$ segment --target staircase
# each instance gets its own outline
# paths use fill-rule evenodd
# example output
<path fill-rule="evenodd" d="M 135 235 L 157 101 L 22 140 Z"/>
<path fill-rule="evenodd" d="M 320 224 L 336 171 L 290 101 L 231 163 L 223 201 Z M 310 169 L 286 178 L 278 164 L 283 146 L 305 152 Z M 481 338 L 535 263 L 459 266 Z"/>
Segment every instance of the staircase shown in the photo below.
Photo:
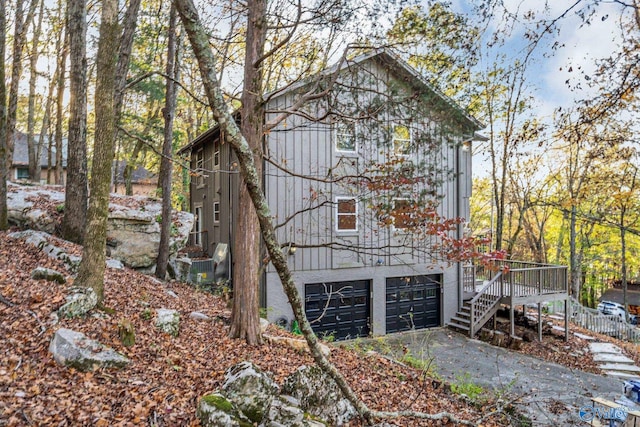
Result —
<path fill-rule="evenodd" d="M 448 326 L 453 329 L 466 335 L 470 335 L 471 326 L 471 306 L 469 301 L 465 301 L 461 308 L 454 317 L 452 317 Z"/>
<path fill-rule="evenodd" d="M 463 305 L 449 323 L 450 327 L 467 335 L 473 337 L 496 313 L 501 304 L 505 304 L 511 307 L 533 303 L 540 303 L 550 301 L 568 301 L 568 291 L 567 267 L 554 265 L 512 260 L 494 260 L 495 264 L 491 267 L 482 269 L 471 266 L 465 266 L 462 283 L 464 295 L 473 295 L 473 298 L 464 301 Z M 511 319 L 511 334 L 514 334 L 514 319 Z"/>

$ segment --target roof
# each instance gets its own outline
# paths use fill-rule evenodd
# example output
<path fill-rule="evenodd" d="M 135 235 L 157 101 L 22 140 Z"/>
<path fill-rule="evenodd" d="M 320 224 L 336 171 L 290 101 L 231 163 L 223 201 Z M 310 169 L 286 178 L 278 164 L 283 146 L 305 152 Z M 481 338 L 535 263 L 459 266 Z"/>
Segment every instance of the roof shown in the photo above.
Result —
<path fill-rule="evenodd" d="M 156 184 L 158 180 L 158 176 L 157 173 L 150 171 L 142 166 L 138 165 L 133 171 L 131 179 L 133 184 Z M 124 172 L 127 162 L 125 161 L 114 161 L 115 170 L 114 179 L 116 183 L 124 183 Z"/>
<path fill-rule="evenodd" d="M 606 290 L 602 296 L 600 297 L 600 301 L 610 301 L 622 304 L 624 303 L 624 297 L 623 290 L 614 288 Z M 640 306 L 640 291 L 632 290 L 627 290 L 628 303 L 629 305 Z"/>
<path fill-rule="evenodd" d="M 12 163 L 13 166 L 28 166 L 29 162 L 27 139 L 27 134 L 17 131 L 14 135 L 14 149 Z M 49 155 L 49 149 L 48 138 L 45 138 L 41 151 L 40 162 L 40 167 L 48 167 L 49 165 L 48 159 Z M 67 139 L 63 137 L 63 154 L 62 152 L 63 160 L 63 167 L 66 167 L 67 163 Z M 51 146 L 51 166 L 55 166 L 56 156 L 56 150 L 55 146 Z M 36 143 L 41 138 L 38 134 L 34 136 Z"/>
<path fill-rule="evenodd" d="M 336 72 L 370 60 L 378 61 L 384 66 L 393 70 L 419 89 L 433 94 L 449 108 L 460 116 L 473 131 L 469 138 L 476 140 L 487 140 L 484 136 L 480 135 L 475 132 L 486 126 L 467 112 L 462 107 L 431 84 L 406 62 L 386 48 L 377 48 L 351 59 L 348 59 L 325 69 L 317 74 L 285 87 L 265 94 L 265 99 L 278 97 L 300 89 L 312 83 L 322 76 L 328 76 Z M 218 131 L 217 124 L 208 130 L 201 134 L 184 147 L 179 150 L 177 154 L 184 154 L 204 140 L 208 139 Z"/>

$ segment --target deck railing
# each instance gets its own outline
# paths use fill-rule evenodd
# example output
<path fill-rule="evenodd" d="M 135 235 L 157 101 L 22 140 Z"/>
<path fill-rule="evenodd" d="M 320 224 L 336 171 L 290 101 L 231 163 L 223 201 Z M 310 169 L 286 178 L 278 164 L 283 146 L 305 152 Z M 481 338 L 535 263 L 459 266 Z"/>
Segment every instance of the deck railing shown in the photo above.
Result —
<path fill-rule="evenodd" d="M 512 260 L 493 260 L 492 262 L 474 269 L 473 275 L 465 267 L 463 283 L 465 292 L 469 286 L 468 277 L 474 276 L 473 287 L 476 282 L 481 280 L 485 283 L 470 302 L 471 320 L 471 337 L 494 314 L 502 298 L 508 298 L 511 305 L 515 304 L 519 298 L 537 297 L 547 295 L 568 294 L 567 267 L 554 265 Z"/>

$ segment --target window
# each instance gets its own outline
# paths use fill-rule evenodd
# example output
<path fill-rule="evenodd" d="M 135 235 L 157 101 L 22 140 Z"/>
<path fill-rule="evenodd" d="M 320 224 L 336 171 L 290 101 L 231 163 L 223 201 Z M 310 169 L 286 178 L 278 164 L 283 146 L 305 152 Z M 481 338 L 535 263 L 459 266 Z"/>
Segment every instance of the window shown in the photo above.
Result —
<path fill-rule="evenodd" d="M 335 147 L 337 151 L 344 152 L 356 152 L 357 148 L 356 137 L 356 130 L 354 122 L 336 122 L 335 125 Z"/>
<path fill-rule="evenodd" d="M 215 223 L 219 223 L 220 221 L 220 203 L 218 202 L 214 202 L 213 205 L 213 222 Z"/>
<path fill-rule="evenodd" d="M 199 188 L 204 185 L 204 149 L 199 149 L 196 154 L 195 165 L 196 180 L 196 184 Z"/>
<path fill-rule="evenodd" d="M 336 199 L 336 231 L 357 231 L 357 200 L 353 198 L 340 197 Z"/>
<path fill-rule="evenodd" d="M 408 156 L 411 151 L 411 136 L 410 127 L 403 125 L 393 125 L 393 134 L 392 139 L 394 154 L 400 156 Z"/>
<path fill-rule="evenodd" d="M 218 141 L 216 141 L 214 148 L 213 158 L 213 162 L 214 168 L 219 168 L 220 166 L 220 146 Z"/>
<path fill-rule="evenodd" d="M 203 223 L 202 212 L 202 206 L 197 206 L 194 210 L 194 217 L 195 215 L 194 222 L 194 244 L 197 246 L 202 246 L 202 228 Z"/>
<path fill-rule="evenodd" d="M 391 214 L 393 218 L 393 222 L 394 228 L 399 229 L 404 229 L 412 227 L 416 225 L 415 210 L 415 206 L 410 200 L 406 199 L 393 199 L 393 206 Z"/>
<path fill-rule="evenodd" d="M 28 168 L 24 167 L 18 167 L 16 170 L 16 179 L 19 180 L 27 180 L 31 177 L 29 177 L 29 172 Z"/>

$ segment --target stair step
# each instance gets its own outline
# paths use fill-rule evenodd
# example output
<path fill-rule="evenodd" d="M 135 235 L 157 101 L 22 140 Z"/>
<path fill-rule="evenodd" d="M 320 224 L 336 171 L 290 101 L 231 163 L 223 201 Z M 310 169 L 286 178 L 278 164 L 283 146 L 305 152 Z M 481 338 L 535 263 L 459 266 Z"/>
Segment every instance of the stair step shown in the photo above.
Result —
<path fill-rule="evenodd" d="M 465 334 L 465 335 L 469 335 L 470 328 L 466 326 L 459 324 L 453 323 L 449 323 L 448 326 L 449 327 Z"/>
<path fill-rule="evenodd" d="M 470 323 L 470 319 L 455 316 L 451 318 L 451 321 L 458 324 L 469 325 Z"/>

